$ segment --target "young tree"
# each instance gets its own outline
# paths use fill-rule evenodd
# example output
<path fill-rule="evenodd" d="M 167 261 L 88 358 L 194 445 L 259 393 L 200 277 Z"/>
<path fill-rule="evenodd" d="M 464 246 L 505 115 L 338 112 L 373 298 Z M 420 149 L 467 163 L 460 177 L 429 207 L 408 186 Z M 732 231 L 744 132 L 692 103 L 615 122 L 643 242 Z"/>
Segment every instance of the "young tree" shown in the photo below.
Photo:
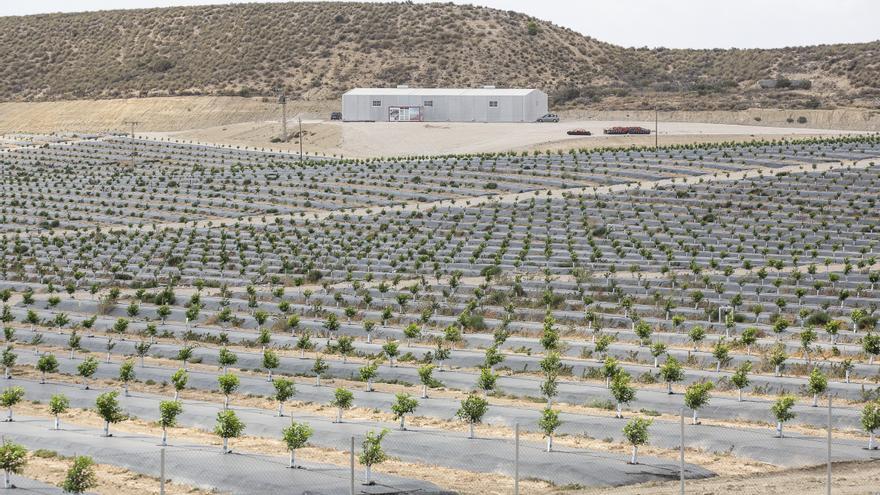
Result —
<path fill-rule="evenodd" d="M 316 380 L 315 386 L 320 388 L 320 383 L 321 377 L 329 368 L 329 366 L 324 360 L 321 356 L 316 356 L 312 369 L 315 374 Z"/>
<path fill-rule="evenodd" d="M 353 407 L 354 394 L 344 388 L 340 387 L 334 391 L 334 396 L 329 405 L 337 408 L 337 413 L 335 423 L 341 423 L 342 419 L 343 411 L 350 409 Z"/>
<path fill-rule="evenodd" d="M 0 407 L 5 407 L 8 411 L 6 422 L 13 422 L 13 407 L 23 400 L 25 393 L 24 388 L 17 386 L 6 388 L 0 396 Z"/>
<path fill-rule="evenodd" d="M 387 341 L 382 347 L 383 353 L 388 357 L 390 365 L 393 369 L 394 365 L 394 361 L 395 357 L 399 355 L 399 349 L 397 341 Z"/>
<path fill-rule="evenodd" d="M 686 389 L 684 400 L 686 407 L 693 409 L 693 425 L 697 425 L 701 423 L 698 420 L 698 410 L 709 403 L 710 399 L 710 392 L 714 387 L 714 382 L 699 382 L 691 385 Z"/>
<path fill-rule="evenodd" d="M 706 334 L 705 329 L 701 326 L 697 325 L 697 326 L 692 327 L 688 334 L 690 339 L 693 343 L 693 350 L 697 351 L 699 345 L 705 338 Z"/>
<path fill-rule="evenodd" d="M 483 366 L 480 370 L 480 374 L 477 380 L 476 387 L 483 392 L 484 396 L 495 389 L 497 384 L 498 375 L 489 368 Z"/>
<path fill-rule="evenodd" d="M 100 394 L 96 399 L 96 409 L 98 414 L 104 421 L 103 436 L 107 437 L 111 436 L 109 429 L 110 424 L 114 424 L 124 420 L 125 416 L 117 400 L 118 392 L 112 391 Z"/>
<path fill-rule="evenodd" d="M 605 379 L 606 388 L 609 388 L 611 379 L 621 371 L 618 361 L 613 357 L 609 356 L 605 358 L 601 371 Z"/>
<path fill-rule="evenodd" d="M 405 422 L 405 418 L 406 414 L 413 414 L 418 406 L 418 401 L 410 395 L 406 393 L 398 393 L 395 397 L 395 402 L 392 404 L 391 409 L 394 414 L 394 418 L 400 421 L 400 431 L 406 431 Z"/>
<path fill-rule="evenodd" d="M 630 385 L 631 377 L 626 371 L 620 371 L 612 379 L 610 388 L 612 396 L 613 396 L 616 402 L 616 418 L 622 418 L 622 405 L 631 403 L 635 398 L 636 392 L 634 388 Z"/>
<path fill-rule="evenodd" d="M 667 352 L 667 344 L 660 342 L 656 342 L 650 346 L 650 351 L 652 356 L 654 360 L 654 368 L 659 368 L 659 357 Z"/>
<path fill-rule="evenodd" d="M 161 446 L 167 446 L 167 429 L 176 426 L 177 422 L 177 416 L 182 413 L 183 408 L 181 402 L 176 400 L 171 401 L 165 400 L 160 402 L 159 407 L 160 416 L 159 419 L 159 424 L 162 429 L 162 435 Z"/>
<path fill-rule="evenodd" d="M 862 343 L 864 352 L 869 355 L 869 365 L 873 365 L 875 357 L 880 353 L 880 335 L 874 334 L 869 331 L 862 339 Z"/>
<path fill-rule="evenodd" d="M 370 431 L 366 434 L 362 444 L 362 451 L 359 455 L 358 461 L 365 466 L 365 485 L 371 485 L 375 483 L 371 479 L 371 469 L 373 465 L 377 465 L 387 460 L 387 456 L 381 447 L 381 443 L 384 438 L 390 431 L 386 429 L 382 429 L 377 435 L 374 431 Z"/>
<path fill-rule="evenodd" d="M 179 395 L 180 391 L 184 390 L 187 384 L 188 380 L 188 374 L 186 370 L 182 368 L 180 368 L 172 374 L 171 379 L 173 385 L 175 390 L 174 399 L 175 401 L 179 399 Z"/>
<path fill-rule="evenodd" d="M 228 367 L 234 365 L 237 361 L 237 355 L 229 350 L 224 346 L 219 350 L 218 355 L 218 363 L 222 370 L 223 374 L 226 374 Z"/>
<path fill-rule="evenodd" d="M 420 381 L 422 384 L 422 394 L 421 399 L 428 399 L 428 388 L 434 386 L 436 380 L 432 376 L 435 366 L 431 363 L 420 366 L 417 371 L 419 375 Z"/>
<path fill-rule="evenodd" d="M 744 389 L 749 386 L 750 382 L 748 375 L 752 368 L 752 365 L 750 361 L 745 361 L 739 366 L 731 377 L 731 381 L 738 390 L 738 402 L 742 402 L 742 394 Z"/>
<path fill-rule="evenodd" d="M 177 359 L 182 361 L 182 369 L 187 372 L 187 362 L 192 358 L 194 351 L 195 346 L 191 345 L 186 345 L 178 350 Z"/>
<path fill-rule="evenodd" d="M 636 417 L 632 419 L 624 426 L 623 431 L 624 436 L 632 446 L 632 454 L 630 464 L 638 464 L 637 457 L 638 447 L 647 443 L 648 439 L 648 429 L 653 420 Z"/>
<path fill-rule="evenodd" d="M 16 364 L 17 356 L 13 349 L 12 345 L 7 345 L 2 354 L 2 363 L 5 369 L 5 379 L 12 379 L 11 371 L 12 367 Z"/>
<path fill-rule="evenodd" d="M 716 372 L 720 372 L 721 367 L 727 364 L 730 359 L 729 350 L 730 352 L 730 347 L 725 343 L 723 338 L 718 340 L 713 348 L 713 356 L 716 360 Z"/>
<path fill-rule="evenodd" d="M 769 362 L 774 366 L 775 374 L 776 377 L 780 377 L 782 368 L 784 364 L 788 357 L 787 353 L 786 355 L 784 344 L 778 343 L 772 350 L 768 358 Z"/>
<path fill-rule="evenodd" d="M 278 415 L 279 417 L 283 417 L 283 407 L 285 402 L 292 398 L 295 394 L 295 386 L 292 380 L 284 378 L 277 378 L 273 380 L 273 384 L 275 391 L 275 399 L 279 402 Z"/>
<path fill-rule="evenodd" d="M 376 375 L 377 375 L 378 367 L 374 362 L 370 362 L 364 366 L 359 369 L 360 377 L 362 381 L 366 382 L 366 392 L 373 392 L 372 382 Z"/>
<path fill-rule="evenodd" d="M 421 333 L 421 329 L 416 323 L 412 323 L 404 328 L 404 335 L 407 339 L 407 347 L 411 347 L 412 341 L 420 338 Z"/>
<path fill-rule="evenodd" d="M 88 490 L 97 486 L 98 481 L 93 459 L 87 456 L 76 456 L 67 472 L 64 480 L 60 485 L 64 492 L 79 495 L 84 493 Z"/>
<path fill-rule="evenodd" d="M 371 320 L 364 320 L 363 323 L 364 332 L 366 333 L 367 337 L 367 343 L 370 344 L 372 343 L 372 333 L 375 329 L 376 325 L 376 322 Z"/>
<path fill-rule="evenodd" d="M 309 350 L 315 347 L 314 343 L 311 341 L 309 332 L 303 332 L 298 338 L 294 348 L 300 350 L 300 358 L 305 359 L 304 354 L 306 350 Z"/>
<path fill-rule="evenodd" d="M 45 384 L 46 376 L 47 373 L 53 373 L 57 372 L 59 368 L 59 364 L 54 354 L 48 353 L 42 355 L 38 360 L 36 365 L 37 369 L 41 374 L 40 384 Z"/>
<path fill-rule="evenodd" d="M 752 355 L 751 354 L 751 349 L 753 345 L 757 342 L 758 329 L 754 327 L 748 327 L 744 329 L 740 337 L 742 344 L 746 346 L 748 356 Z"/>
<path fill-rule="evenodd" d="M 135 352 L 139 359 L 141 368 L 145 367 L 144 366 L 144 361 L 145 357 L 148 353 L 152 345 L 151 343 L 142 340 L 135 344 L 134 348 Z"/>
<path fill-rule="evenodd" d="M 874 446 L 875 431 L 880 429 L 880 400 L 876 400 L 867 403 L 862 410 L 861 419 L 861 423 L 865 430 L 869 435 L 868 450 L 873 450 L 877 447 Z"/>
<path fill-rule="evenodd" d="M 469 424 L 469 434 L 468 438 L 474 439 L 474 425 L 481 422 L 482 418 L 488 410 L 488 401 L 478 395 L 471 393 L 465 400 L 461 401 L 461 405 L 455 416 Z"/>
<path fill-rule="evenodd" d="M 228 447 L 228 442 L 230 438 L 238 438 L 245 429 L 245 424 L 238 418 L 234 411 L 230 410 L 224 410 L 217 413 L 216 422 L 214 433 L 222 439 L 222 452 L 225 454 L 232 452 Z"/>
<path fill-rule="evenodd" d="M 78 374 L 84 379 L 85 390 L 89 390 L 89 379 L 95 374 L 97 370 L 99 365 L 98 360 L 91 356 L 88 356 L 77 368 Z"/>
<path fill-rule="evenodd" d="M 809 376 L 808 383 L 808 391 L 812 394 L 813 398 L 812 407 L 818 407 L 818 397 L 826 391 L 828 387 L 828 378 L 818 367 L 814 367 Z"/>
<path fill-rule="evenodd" d="M 673 393 L 672 388 L 672 384 L 684 380 L 684 371 L 682 366 L 676 358 L 671 355 L 660 369 L 660 376 L 667 385 L 667 393 L 671 395 Z"/>
<path fill-rule="evenodd" d="M 272 382 L 273 378 L 273 370 L 279 367 L 280 363 L 280 359 L 276 352 L 270 349 L 266 349 L 263 353 L 262 363 L 263 367 L 267 370 L 267 381 Z"/>
<path fill-rule="evenodd" d="M 314 431 L 308 424 L 293 422 L 282 430 L 282 438 L 290 453 L 289 462 L 289 468 L 295 468 L 295 451 L 306 446 Z"/>
<path fill-rule="evenodd" d="M 792 419 L 796 416 L 792 409 L 796 401 L 795 397 L 788 395 L 780 396 L 771 407 L 771 410 L 777 420 L 776 433 L 777 438 L 783 438 L 783 423 Z"/>
<path fill-rule="evenodd" d="M 23 446 L 4 440 L 0 449 L 0 469 L 4 469 L 4 489 L 11 489 L 12 485 L 10 477 L 11 474 L 22 474 L 27 463 L 27 451 Z"/>
<path fill-rule="evenodd" d="M 134 362 L 130 359 L 129 359 L 122 362 L 119 369 L 119 380 L 123 382 L 124 396 L 129 398 L 129 383 L 135 379 Z"/>
<path fill-rule="evenodd" d="M 542 430 L 546 439 L 546 452 L 552 452 L 552 445 L 553 435 L 556 429 L 561 425 L 561 421 L 559 418 L 559 412 L 548 407 L 548 408 L 543 409 L 541 418 L 538 423 L 539 428 Z"/>
<path fill-rule="evenodd" d="M 54 430 L 60 430 L 60 415 L 66 412 L 70 406 L 68 398 L 62 394 L 56 394 L 51 396 L 49 403 L 49 409 L 54 417 Z"/>
<path fill-rule="evenodd" d="M 237 391 L 240 385 L 240 380 L 234 373 L 226 373 L 217 377 L 218 385 L 221 392 L 224 396 L 224 410 L 228 410 L 229 400 L 229 396 L 236 391 Z"/>

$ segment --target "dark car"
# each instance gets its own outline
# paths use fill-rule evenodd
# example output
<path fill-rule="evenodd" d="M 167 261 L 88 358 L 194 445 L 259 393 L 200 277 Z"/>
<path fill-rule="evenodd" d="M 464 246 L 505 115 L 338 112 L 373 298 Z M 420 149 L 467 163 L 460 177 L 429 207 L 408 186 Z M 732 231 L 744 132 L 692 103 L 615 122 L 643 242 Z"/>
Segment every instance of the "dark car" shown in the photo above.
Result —
<path fill-rule="evenodd" d="M 590 136 L 592 135 L 591 131 L 590 131 L 578 128 L 580 129 L 575 129 L 567 131 L 568 136 L 569 135 L 580 136 Z"/>
<path fill-rule="evenodd" d="M 340 112 L 332 112 L 330 116 L 330 120 L 342 120 L 342 113 Z"/>

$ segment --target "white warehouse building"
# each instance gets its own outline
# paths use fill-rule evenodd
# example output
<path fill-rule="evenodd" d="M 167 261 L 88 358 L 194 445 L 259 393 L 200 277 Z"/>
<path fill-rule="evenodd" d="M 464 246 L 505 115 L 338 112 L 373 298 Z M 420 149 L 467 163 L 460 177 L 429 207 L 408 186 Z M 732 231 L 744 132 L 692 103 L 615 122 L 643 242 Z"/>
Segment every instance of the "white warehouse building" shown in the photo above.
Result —
<path fill-rule="evenodd" d="M 342 98 L 342 117 L 343 121 L 382 122 L 533 122 L 548 112 L 548 95 L 538 89 L 498 89 L 491 87 L 472 89 L 442 88 L 412 88 L 401 86 L 396 88 L 355 88 L 345 93 Z"/>

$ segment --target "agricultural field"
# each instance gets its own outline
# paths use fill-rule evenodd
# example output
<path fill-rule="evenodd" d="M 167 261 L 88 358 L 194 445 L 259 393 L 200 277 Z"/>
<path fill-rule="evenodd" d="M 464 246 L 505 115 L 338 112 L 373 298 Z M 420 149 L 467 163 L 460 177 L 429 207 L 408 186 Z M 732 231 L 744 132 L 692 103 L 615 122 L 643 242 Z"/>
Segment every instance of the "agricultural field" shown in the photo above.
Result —
<path fill-rule="evenodd" d="M 838 493 L 860 493 L 880 483 L 880 454 L 873 434 L 880 429 L 880 214 L 880 135 L 681 146 L 362 159 L 327 159 L 258 149 L 100 134 L 51 136 L 16 134 L 0 138 L 0 300 L 7 378 L 0 402 L 9 412 L 0 434 L 29 450 L 27 467 L 11 470 L 14 483 L 38 493 L 56 493 L 71 459 L 92 458 L 96 493 L 214 493 L 455 493 L 467 494 L 673 493 L 685 482 L 701 493 L 812 493 L 823 489 L 825 463 L 834 463 Z"/>

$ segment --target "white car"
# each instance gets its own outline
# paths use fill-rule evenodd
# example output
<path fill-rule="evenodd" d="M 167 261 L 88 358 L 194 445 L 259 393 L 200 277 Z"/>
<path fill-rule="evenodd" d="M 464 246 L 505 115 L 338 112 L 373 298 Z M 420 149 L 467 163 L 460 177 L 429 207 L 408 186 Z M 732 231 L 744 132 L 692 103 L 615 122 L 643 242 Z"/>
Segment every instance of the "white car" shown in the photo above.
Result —
<path fill-rule="evenodd" d="M 558 123 L 560 120 L 558 115 L 548 113 L 537 119 L 537 122 L 542 123 L 550 122 L 554 123 Z"/>

